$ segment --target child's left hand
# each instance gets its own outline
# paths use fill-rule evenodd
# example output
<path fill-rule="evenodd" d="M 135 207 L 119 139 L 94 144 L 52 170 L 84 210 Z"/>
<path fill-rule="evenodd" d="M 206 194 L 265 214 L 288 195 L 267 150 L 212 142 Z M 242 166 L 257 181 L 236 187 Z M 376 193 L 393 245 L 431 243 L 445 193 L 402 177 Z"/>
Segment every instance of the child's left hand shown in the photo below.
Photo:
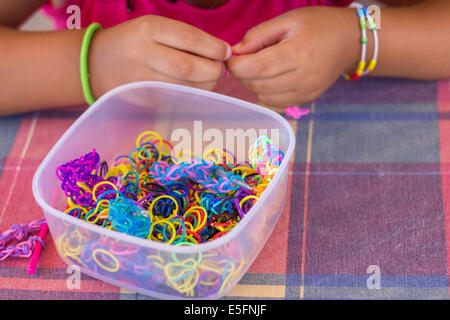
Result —
<path fill-rule="evenodd" d="M 350 72 L 355 70 L 359 59 L 360 47 L 358 40 L 360 36 L 360 31 L 355 10 L 346 8 L 308 7 L 291 11 L 259 25 L 248 31 L 243 40 L 234 46 L 232 51 L 239 56 L 234 56 L 227 61 L 227 66 L 231 73 L 236 77 L 248 88 L 255 93 L 261 103 L 277 108 L 282 108 L 309 102 L 316 98 L 332 85 L 343 72 Z"/>

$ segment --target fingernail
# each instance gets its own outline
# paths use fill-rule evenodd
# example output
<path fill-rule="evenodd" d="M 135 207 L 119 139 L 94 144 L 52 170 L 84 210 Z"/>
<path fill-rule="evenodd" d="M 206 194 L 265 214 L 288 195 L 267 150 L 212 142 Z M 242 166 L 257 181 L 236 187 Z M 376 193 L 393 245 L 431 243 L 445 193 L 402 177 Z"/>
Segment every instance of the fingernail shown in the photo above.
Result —
<path fill-rule="evenodd" d="M 228 44 L 227 46 L 227 51 L 225 61 L 229 59 L 232 55 L 232 50 L 230 46 Z"/>

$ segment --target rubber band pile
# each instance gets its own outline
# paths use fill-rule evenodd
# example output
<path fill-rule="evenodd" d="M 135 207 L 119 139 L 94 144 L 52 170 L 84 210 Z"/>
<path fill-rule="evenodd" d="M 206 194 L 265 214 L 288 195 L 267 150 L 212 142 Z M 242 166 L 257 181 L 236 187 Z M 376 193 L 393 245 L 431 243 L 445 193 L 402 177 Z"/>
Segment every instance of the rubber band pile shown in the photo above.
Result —
<path fill-rule="evenodd" d="M 171 155 L 173 146 L 156 132 L 148 131 L 138 135 L 135 148 L 127 155 L 118 156 L 110 168 L 106 161 L 101 161 L 100 155 L 94 150 L 57 168 L 56 173 L 68 202 L 66 214 L 99 226 L 138 237 L 160 242 L 177 245 L 190 245 L 204 243 L 218 238 L 232 230 L 245 216 L 267 187 L 283 160 L 284 154 L 268 137 L 259 137 L 249 149 L 249 162 L 237 163 L 233 154 L 227 150 L 212 149 L 205 152 L 202 159 L 197 158 L 186 160 L 182 151 L 175 158 Z M 237 185 L 237 180 L 249 185 L 251 189 Z M 227 173 L 222 176 L 216 175 L 217 168 Z"/>

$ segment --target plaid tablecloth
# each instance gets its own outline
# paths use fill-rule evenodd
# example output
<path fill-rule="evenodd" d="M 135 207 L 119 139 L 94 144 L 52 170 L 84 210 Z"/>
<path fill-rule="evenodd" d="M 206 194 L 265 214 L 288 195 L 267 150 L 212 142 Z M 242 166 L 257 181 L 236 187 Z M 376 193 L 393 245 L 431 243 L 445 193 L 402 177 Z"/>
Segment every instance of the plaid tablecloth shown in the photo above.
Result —
<path fill-rule="evenodd" d="M 450 81 L 432 82 L 381 79 L 365 79 L 358 82 L 339 81 L 324 95 L 311 105 L 312 114 L 290 123 L 296 133 L 297 144 L 290 171 L 290 183 L 287 206 L 266 246 L 240 282 L 225 298 L 288 299 L 449 299 L 450 233 Z M 57 140 L 83 111 L 85 107 L 75 107 L 0 118 L 0 229 L 5 230 L 15 223 L 23 223 L 42 217 L 42 212 L 32 197 L 31 181 L 37 167 Z M 28 259 L 12 258 L 0 263 L 0 299 L 150 299 L 83 275 L 80 289 L 68 289 L 66 266 L 57 254 L 52 239 L 48 235 L 35 276 L 27 275 Z M 224 85 L 223 92 L 252 100 L 229 86 Z M 372 281 L 377 274 L 379 270 L 380 289 Z"/>

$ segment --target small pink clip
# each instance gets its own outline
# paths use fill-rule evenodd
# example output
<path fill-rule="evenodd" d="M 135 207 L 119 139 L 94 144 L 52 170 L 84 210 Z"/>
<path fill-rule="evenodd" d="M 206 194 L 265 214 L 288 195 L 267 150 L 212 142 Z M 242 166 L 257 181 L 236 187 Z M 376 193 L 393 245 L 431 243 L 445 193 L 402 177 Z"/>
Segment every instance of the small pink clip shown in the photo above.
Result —
<path fill-rule="evenodd" d="M 310 114 L 310 109 L 304 108 L 300 108 L 296 106 L 291 106 L 293 107 L 286 108 L 285 111 L 286 115 L 291 117 L 297 120 L 301 118 L 302 116 Z"/>

